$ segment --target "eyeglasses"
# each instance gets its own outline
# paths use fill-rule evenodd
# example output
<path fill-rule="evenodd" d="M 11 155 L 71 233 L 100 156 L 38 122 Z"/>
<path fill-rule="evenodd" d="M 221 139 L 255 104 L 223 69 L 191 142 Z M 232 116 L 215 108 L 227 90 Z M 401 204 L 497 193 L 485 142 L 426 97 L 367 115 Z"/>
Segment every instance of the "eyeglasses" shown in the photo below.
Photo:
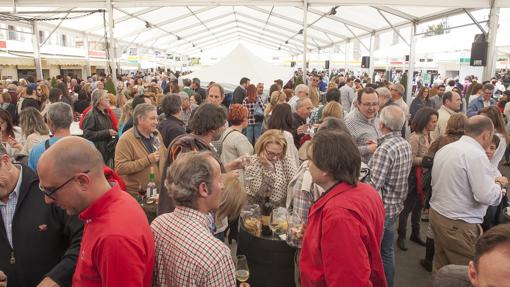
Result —
<path fill-rule="evenodd" d="M 55 188 L 48 188 L 42 187 L 39 183 L 39 188 L 44 194 L 46 196 L 54 200 L 56 200 L 54 196 L 52 195 L 55 193 L 60 189 L 73 180 L 75 180 L 77 176 L 78 175 L 75 175 L 69 179 L 62 184 Z M 86 174 L 90 172 L 90 170 L 87 170 L 83 172 L 82 173 Z"/>
<path fill-rule="evenodd" d="M 361 103 L 361 105 L 368 108 L 369 107 L 376 107 L 380 105 L 377 103 Z"/>
<path fill-rule="evenodd" d="M 282 153 L 274 153 L 267 150 L 266 149 L 266 153 L 268 157 L 273 158 L 280 158 L 282 155 Z"/>

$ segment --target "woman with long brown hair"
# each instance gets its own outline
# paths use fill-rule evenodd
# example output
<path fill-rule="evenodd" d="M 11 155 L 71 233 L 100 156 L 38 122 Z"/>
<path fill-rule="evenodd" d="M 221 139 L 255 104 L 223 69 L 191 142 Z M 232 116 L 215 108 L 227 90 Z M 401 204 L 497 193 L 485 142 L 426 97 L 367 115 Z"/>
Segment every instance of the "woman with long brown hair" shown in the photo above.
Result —
<path fill-rule="evenodd" d="M 510 138 L 508 133 L 505 127 L 503 116 L 499 109 L 495 106 L 491 106 L 481 109 L 477 114 L 488 117 L 493 122 L 494 128 L 494 134 L 500 138 L 500 142 L 497 148 L 491 161 L 492 166 L 497 169 L 500 162 L 503 157 Z"/>
<path fill-rule="evenodd" d="M 419 110 L 424 107 L 428 107 L 433 108 L 434 104 L 432 100 L 431 101 L 429 97 L 430 95 L 430 91 L 428 87 L 422 87 L 415 98 L 412 102 L 410 108 L 410 121 L 411 123 L 415 115 L 418 111 Z"/>
<path fill-rule="evenodd" d="M 262 123 L 264 119 L 264 105 L 261 98 L 257 93 L 257 89 L 255 85 L 251 84 L 247 88 L 247 95 L 242 104 L 247 108 L 249 112 L 248 117 L 248 125 L 245 132 L 248 139 L 253 146 L 261 134 Z"/>

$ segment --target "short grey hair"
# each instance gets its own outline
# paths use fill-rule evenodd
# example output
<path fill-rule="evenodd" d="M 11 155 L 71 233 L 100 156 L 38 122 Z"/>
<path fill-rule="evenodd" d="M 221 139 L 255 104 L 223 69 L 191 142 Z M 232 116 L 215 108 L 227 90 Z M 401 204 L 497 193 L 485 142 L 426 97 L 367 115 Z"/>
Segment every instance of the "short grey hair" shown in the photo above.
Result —
<path fill-rule="evenodd" d="M 210 162 L 211 159 L 214 160 L 210 152 L 189 152 L 181 155 L 176 159 L 168 169 L 167 176 L 165 180 L 165 186 L 166 186 L 170 196 L 175 200 L 177 206 L 183 206 L 192 208 L 196 208 L 196 201 L 198 194 L 199 185 L 204 182 L 206 183 L 209 193 L 211 191 L 211 187 L 213 172 L 213 167 Z"/>
<path fill-rule="evenodd" d="M 380 87 L 376 89 L 376 91 L 378 95 L 383 97 L 383 98 L 387 99 L 391 98 L 391 94 L 388 88 L 384 87 Z"/>
<path fill-rule="evenodd" d="M 404 112 L 399 106 L 394 105 L 390 105 L 386 107 L 381 110 L 380 115 L 380 120 L 384 125 L 384 126 L 392 131 L 400 131 L 402 128 L 405 122 L 406 118 Z"/>
<path fill-rule="evenodd" d="M 300 84 L 298 85 L 297 85 L 294 91 L 294 94 L 297 96 L 299 92 L 306 91 L 308 94 L 309 92 L 309 87 L 304 84 Z"/>
<path fill-rule="evenodd" d="M 134 125 L 137 126 L 139 122 L 138 119 L 145 116 L 150 112 L 156 110 L 156 106 L 155 106 L 151 104 L 144 103 L 136 106 L 133 112 L 133 117 Z"/>
<path fill-rule="evenodd" d="M 398 83 L 396 84 L 394 84 L 394 88 L 399 92 L 401 96 L 403 96 L 405 92 L 405 88 L 402 84 Z"/>
<path fill-rule="evenodd" d="M 91 103 L 93 107 L 96 107 L 99 103 L 102 97 L 106 95 L 107 93 L 107 91 L 105 90 L 96 89 L 92 92 L 91 97 Z"/>
<path fill-rule="evenodd" d="M 297 99 L 296 106 L 296 110 L 300 108 L 304 105 L 306 101 L 310 101 L 311 103 L 311 100 L 309 98 L 305 97 L 303 98 L 302 98 L 298 100 Z"/>
<path fill-rule="evenodd" d="M 189 100 L 190 97 L 186 92 L 182 91 L 177 94 L 180 96 L 180 97 L 182 101 L 187 100 Z"/>
<path fill-rule="evenodd" d="M 56 130 L 61 129 L 69 129 L 73 121 L 73 114 L 71 106 L 69 104 L 62 102 L 57 102 L 49 105 L 49 107 L 46 116 L 48 120 L 50 120 L 53 126 Z"/>

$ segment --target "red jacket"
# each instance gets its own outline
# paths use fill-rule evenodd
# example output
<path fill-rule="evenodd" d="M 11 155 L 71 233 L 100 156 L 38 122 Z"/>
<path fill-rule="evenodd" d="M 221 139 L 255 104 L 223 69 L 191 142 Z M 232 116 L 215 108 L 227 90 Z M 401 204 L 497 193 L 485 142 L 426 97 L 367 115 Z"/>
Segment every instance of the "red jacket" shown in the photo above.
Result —
<path fill-rule="evenodd" d="M 308 224 L 303 241 L 300 262 L 301 286 L 306 287 L 336 286 L 359 287 L 369 286 L 380 287 L 387 287 L 380 252 L 380 248 L 384 227 L 384 218 L 385 214 L 382 200 L 375 189 L 369 185 L 360 182 L 356 187 L 341 182 L 328 191 L 311 207 L 308 217 Z"/>
<path fill-rule="evenodd" d="M 78 287 L 84 286 L 89 287 L 103 286 L 122 287 L 151 287 L 155 251 L 153 236 L 145 213 L 133 197 L 120 189 L 119 185 L 116 185 L 79 214 L 79 218 L 84 222 L 84 228 L 79 255 L 73 278 L 73 286 Z"/>

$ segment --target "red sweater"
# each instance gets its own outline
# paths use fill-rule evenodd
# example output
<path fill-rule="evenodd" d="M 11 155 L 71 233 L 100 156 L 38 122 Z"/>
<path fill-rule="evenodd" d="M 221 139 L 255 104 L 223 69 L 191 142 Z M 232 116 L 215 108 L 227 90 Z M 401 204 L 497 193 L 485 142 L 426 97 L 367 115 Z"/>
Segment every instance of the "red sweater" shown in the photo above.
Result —
<path fill-rule="evenodd" d="M 146 215 L 136 201 L 127 193 L 123 191 L 116 185 L 82 212 L 79 216 L 85 223 L 78 261 L 73 278 L 73 286 L 82 286 L 91 287 L 98 286 L 147 287 L 151 286 L 154 257 L 154 245 L 153 236 Z"/>
<path fill-rule="evenodd" d="M 385 287 L 386 283 L 382 260 L 380 253 L 380 246 L 383 234 L 385 213 L 382 200 L 374 188 L 369 185 L 360 182 L 355 188 L 343 182 L 333 187 L 312 206 L 308 218 L 308 224 L 303 241 L 300 262 L 301 287 L 346 286 L 366 287 L 370 286 Z"/>

